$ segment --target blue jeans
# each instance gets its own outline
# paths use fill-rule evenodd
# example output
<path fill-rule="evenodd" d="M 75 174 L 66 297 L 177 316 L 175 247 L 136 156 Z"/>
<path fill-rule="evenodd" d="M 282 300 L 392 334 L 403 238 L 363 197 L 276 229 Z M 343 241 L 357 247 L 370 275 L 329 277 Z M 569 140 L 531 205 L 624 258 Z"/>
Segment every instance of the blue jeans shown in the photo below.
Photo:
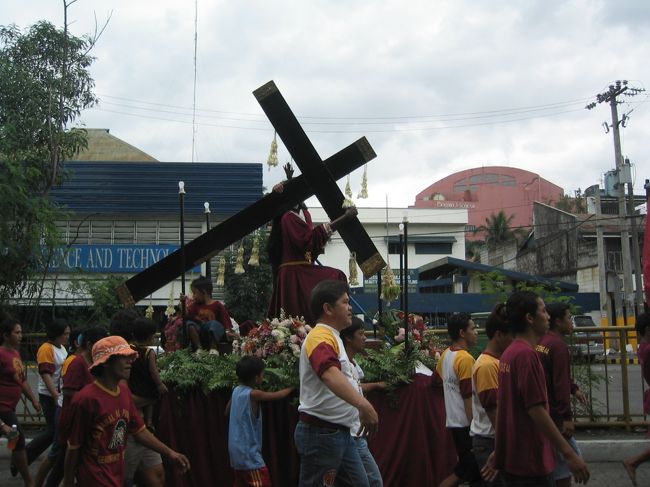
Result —
<path fill-rule="evenodd" d="M 555 450 L 556 456 L 556 468 L 553 474 L 553 478 L 556 480 L 571 478 L 572 475 L 565 458 L 558 450 Z M 578 454 L 578 456 L 582 457 L 581 452 L 576 441 L 574 437 L 566 439 L 574 451 Z"/>
<path fill-rule="evenodd" d="M 199 333 L 205 333 L 210 337 L 210 341 L 214 340 L 214 342 L 219 343 L 223 338 L 225 334 L 225 329 L 222 323 L 216 320 L 211 320 L 203 323 L 191 321 L 187 321 L 187 326 L 196 328 Z"/>
<path fill-rule="evenodd" d="M 353 437 L 357 449 L 366 473 L 370 487 L 383 487 L 383 480 L 379 469 L 376 462 L 369 449 L 366 438 L 362 437 Z M 335 484 L 336 487 L 355 487 L 355 484 L 348 480 L 347 472 L 343 469 L 339 469 L 339 471 Z"/>
<path fill-rule="evenodd" d="M 311 425 L 299 420 L 294 435 L 295 444 L 301 460 L 299 482 L 299 487 L 333 487 L 338 471 L 344 472 L 348 480 L 356 487 L 369 487 L 368 478 L 356 444 L 349 431 Z"/>

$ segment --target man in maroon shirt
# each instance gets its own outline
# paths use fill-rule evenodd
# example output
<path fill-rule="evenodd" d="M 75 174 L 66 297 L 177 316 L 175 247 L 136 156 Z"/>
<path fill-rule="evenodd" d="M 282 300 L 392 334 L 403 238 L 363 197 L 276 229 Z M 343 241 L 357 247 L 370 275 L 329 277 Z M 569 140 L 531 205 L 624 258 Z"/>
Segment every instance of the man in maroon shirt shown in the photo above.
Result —
<path fill-rule="evenodd" d="M 638 316 L 636 323 L 636 330 L 639 343 L 637 354 L 642 371 L 642 374 L 646 384 L 650 386 L 650 315 L 644 313 Z M 624 460 L 623 464 L 631 480 L 633 485 L 637 486 L 636 479 L 636 470 L 638 466 L 645 462 L 650 461 L 650 447 L 637 456 Z M 650 414 L 650 389 L 646 389 L 644 396 L 644 414 Z M 650 427 L 647 435 L 650 436 Z"/>
<path fill-rule="evenodd" d="M 496 437 L 494 461 L 488 462 L 502 472 L 508 486 L 554 486 L 552 475 L 555 467 L 554 447 L 563 454 L 570 469 L 578 483 L 586 483 L 590 474 L 585 463 L 574 451 L 554 424 L 548 412 L 548 403 L 544 371 L 534 348 L 548 329 L 548 317 L 543 300 L 533 292 L 519 291 L 511 295 L 506 304 L 507 320 L 516 338 L 500 359 Z"/>
<path fill-rule="evenodd" d="M 573 436 L 575 432 L 570 399 L 572 392 L 584 405 L 587 399 L 585 395 L 572 380 L 570 369 L 570 351 L 563 337 L 571 333 L 573 328 L 573 324 L 569 305 L 565 303 L 549 303 L 546 308 L 549 315 L 549 330 L 541 339 L 536 349 L 545 372 L 551 418 L 575 451 L 580 454 L 579 448 Z M 561 453 L 556 450 L 556 468 L 553 474 L 557 487 L 567 487 L 571 485 L 571 473 Z"/>

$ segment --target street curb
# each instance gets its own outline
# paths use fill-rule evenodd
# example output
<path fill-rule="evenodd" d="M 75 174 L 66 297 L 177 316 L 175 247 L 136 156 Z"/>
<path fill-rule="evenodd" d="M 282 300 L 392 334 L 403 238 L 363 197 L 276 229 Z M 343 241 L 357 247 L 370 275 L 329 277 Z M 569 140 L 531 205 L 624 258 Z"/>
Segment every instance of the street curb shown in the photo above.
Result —
<path fill-rule="evenodd" d="M 618 440 L 614 439 L 602 440 L 577 440 L 578 445 L 584 459 L 588 463 L 611 462 L 619 462 L 625 459 L 637 455 L 644 450 L 650 447 L 650 440 L 644 439 L 630 439 Z"/>

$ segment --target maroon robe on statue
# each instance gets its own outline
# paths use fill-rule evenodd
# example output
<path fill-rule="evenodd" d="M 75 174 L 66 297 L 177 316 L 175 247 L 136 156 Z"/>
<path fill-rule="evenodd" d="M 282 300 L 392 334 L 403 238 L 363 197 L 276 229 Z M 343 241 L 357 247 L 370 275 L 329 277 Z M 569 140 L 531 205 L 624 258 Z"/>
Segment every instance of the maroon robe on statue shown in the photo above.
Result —
<path fill-rule="evenodd" d="M 268 315 L 270 318 L 279 317 L 281 308 L 289 316 L 298 317 L 303 316 L 308 324 L 314 324 L 315 319 L 310 311 L 310 297 L 312 289 L 321 281 L 329 279 L 335 279 L 346 281 L 346 275 L 338 269 L 313 264 L 316 258 L 322 251 L 329 237 L 323 225 L 314 227 L 311 216 L 307 210 L 303 209 L 300 214 L 292 210 L 285 213 L 281 218 L 282 252 L 281 261 L 274 284 Z"/>

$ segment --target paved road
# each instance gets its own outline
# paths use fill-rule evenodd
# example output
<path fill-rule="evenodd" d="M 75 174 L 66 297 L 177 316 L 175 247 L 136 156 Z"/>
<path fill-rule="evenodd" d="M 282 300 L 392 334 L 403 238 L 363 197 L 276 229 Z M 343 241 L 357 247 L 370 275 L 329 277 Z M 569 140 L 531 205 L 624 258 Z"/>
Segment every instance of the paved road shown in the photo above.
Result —
<path fill-rule="evenodd" d="M 634 455 L 646 448 L 650 448 L 650 440 L 644 439 L 644 434 L 638 433 L 621 434 L 599 431 L 597 432 L 581 432 L 578 436 L 578 440 L 589 466 L 591 474 L 591 479 L 588 484 L 589 487 L 627 487 L 632 485 L 621 463 L 622 459 Z M 9 471 L 9 456 L 5 440 L 0 438 L 0 486 L 5 487 L 19 487 L 23 485 L 20 479 L 11 477 Z M 650 487 L 650 463 L 640 466 L 637 472 L 637 482 L 640 487 Z M 393 486 L 397 487 L 426 487 L 424 486 Z M 32 466 L 32 471 L 35 471 L 37 467 Z"/>

